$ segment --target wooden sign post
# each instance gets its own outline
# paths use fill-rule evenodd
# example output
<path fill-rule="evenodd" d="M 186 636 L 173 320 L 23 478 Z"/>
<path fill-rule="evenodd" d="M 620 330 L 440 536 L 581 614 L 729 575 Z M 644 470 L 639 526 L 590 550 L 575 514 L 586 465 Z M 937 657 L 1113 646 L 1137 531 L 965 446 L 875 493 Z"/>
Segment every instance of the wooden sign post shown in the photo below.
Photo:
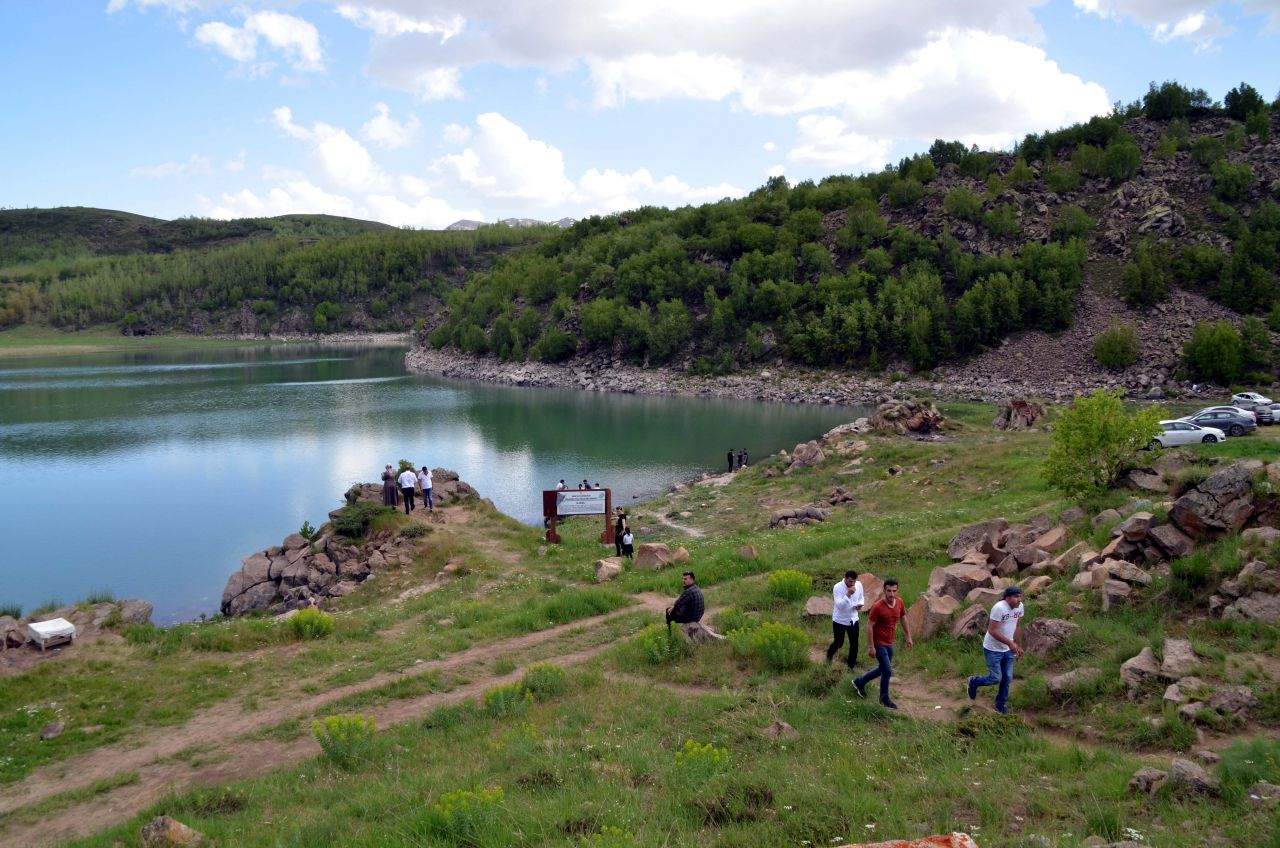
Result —
<path fill-rule="evenodd" d="M 544 490 L 542 494 L 544 521 L 547 527 L 546 538 L 549 543 L 559 544 L 561 540 L 555 529 L 559 518 L 580 515 L 604 515 L 604 530 L 600 538 L 602 543 L 608 545 L 615 543 L 615 531 L 611 522 L 612 504 L 611 489 L 592 489 L 588 490 Z"/>

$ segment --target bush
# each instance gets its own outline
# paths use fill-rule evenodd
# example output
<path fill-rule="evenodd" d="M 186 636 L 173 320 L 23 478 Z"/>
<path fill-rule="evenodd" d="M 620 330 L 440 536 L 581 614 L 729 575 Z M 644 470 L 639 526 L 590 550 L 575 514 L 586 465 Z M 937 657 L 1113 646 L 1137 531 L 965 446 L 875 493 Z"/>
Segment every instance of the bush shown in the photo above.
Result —
<path fill-rule="evenodd" d="M 1158 87 L 1152 81 L 1148 92 L 1143 99 L 1143 107 L 1146 117 L 1157 120 L 1165 120 L 1173 118 L 1182 118 L 1194 112 L 1206 109 L 1210 104 L 1209 95 L 1202 89 L 1189 89 L 1174 81 L 1166 81 Z"/>
<path fill-rule="evenodd" d="M 1130 323 L 1113 323 L 1094 340 L 1093 355 L 1098 362 L 1105 367 L 1115 370 L 1121 370 L 1134 364 L 1138 359 L 1140 351 L 1137 329 Z"/>
<path fill-rule="evenodd" d="M 770 594 L 792 601 L 805 600 L 809 595 L 812 588 L 812 581 L 808 574 L 795 570 L 779 570 L 770 574 L 768 578 L 768 587 Z"/>
<path fill-rule="evenodd" d="M 339 767 L 348 770 L 354 767 L 358 761 L 367 757 L 372 749 L 376 729 L 373 717 L 354 714 L 327 715 L 323 720 L 312 721 L 313 733 L 321 748 L 324 757 Z"/>
<path fill-rule="evenodd" d="M 574 355 L 577 345 L 573 337 L 556 327 L 548 327 L 537 344 L 538 357 L 544 362 L 551 363 L 556 363 L 564 361 Z"/>
<path fill-rule="evenodd" d="M 730 764 L 730 754 L 727 748 L 717 746 L 713 743 L 698 743 L 691 739 L 687 739 L 682 748 L 675 753 L 676 767 L 681 776 L 695 785 L 701 785 L 716 776 L 728 771 Z"/>
<path fill-rule="evenodd" d="M 448 837 L 451 844 L 460 845 L 472 845 L 487 844 L 487 839 L 498 826 L 504 792 L 500 786 L 471 790 L 461 790 L 443 794 L 438 802 L 431 807 L 432 822 L 436 831 Z"/>
<path fill-rule="evenodd" d="M 333 521 L 333 528 L 337 534 L 353 539 L 358 539 L 364 536 L 375 519 L 395 514 L 393 508 L 365 501 L 360 501 L 343 509 Z"/>
<path fill-rule="evenodd" d="M 985 214 L 983 220 L 987 228 L 995 237 L 1011 237 L 1017 235 L 1021 228 L 1018 218 L 1016 209 L 1013 204 L 1003 203 L 997 205 Z"/>
<path fill-rule="evenodd" d="M 22 607 L 20 604 L 4 603 L 0 603 L 0 616 L 9 616 L 16 619 L 22 619 Z"/>
<path fill-rule="evenodd" d="M 1134 307 L 1148 308 L 1163 300 L 1168 295 L 1169 271 L 1169 259 L 1167 249 L 1159 243 L 1145 240 L 1137 246 L 1130 262 L 1125 265 L 1123 272 L 1121 294 L 1125 301 Z"/>
<path fill-rule="evenodd" d="M 945 212 L 951 216 L 974 222 L 980 221 L 983 201 L 980 196 L 966 187 L 958 186 L 948 191 L 944 198 L 943 207 Z"/>
<path fill-rule="evenodd" d="M 520 686 L 533 695 L 535 700 L 541 701 L 564 694 L 568 688 L 568 682 L 566 672 L 562 667 L 549 663 L 539 663 L 529 667 L 520 682 Z"/>
<path fill-rule="evenodd" d="M 650 664 L 657 665 L 665 663 L 685 655 L 689 649 L 687 641 L 679 627 L 668 627 L 662 624 L 652 624 L 641 631 L 636 640 L 644 657 Z"/>
<path fill-rule="evenodd" d="M 1071 164 L 1076 171 L 1085 176 L 1103 176 L 1106 168 L 1106 157 L 1105 150 L 1088 144 L 1082 144 L 1077 146 L 1071 157 Z"/>
<path fill-rule="evenodd" d="M 1051 239 L 1063 243 L 1075 238 L 1087 239 L 1094 226 L 1094 221 L 1082 207 L 1071 204 L 1065 204 L 1058 209 L 1051 231 Z"/>
<path fill-rule="evenodd" d="M 1078 499 L 1103 492 L 1132 461 L 1137 451 L 1145 447 L 1159 431 L 1160 410 L 1149 407 L 1130 413 L 1125 411 L 1119 390 L 1110 393 L 1099 389 L 1087 396 L 1075 398 L 1074 403 L 1063 412 L 1055 426 L 1043 473 L 1047 481 L 1066 496 Z"/>
<path fill-rule="evenodd" d="M 1256 137 L 1263 144 L 1268 144 L 1270 137 L 1271 107 L 1264 106 L 1259 110 L 1248 115 L 1245 121 L 1245 129 L 1247 133 Z"/>
<path fill-rule="evenodd" d="M 486 711 L 491 717 L 497 718 L 508 714 L 524 712 L 534 700 L 533 692 L 527 691 L 521 683 L 512 683 L 498 686 L 485 691 L 483 698 Z"/>
<path fill-rule="evenodd" d="M 1080 186 L 1081 178 L 1079 172 L 1072 167 L 1068 166 L 1056 166 L 1050 167 L 1046 166 L 1045 179 L 1047 187 L 1056 194 L 1064 194 L 1077 190 Z"/>
<path fill-rule="evenodd" d="M 1213 179 L 1213 195 L 1224 202 L 1233 202 L 1243 199 L 1253 186 L 1255 179 L 1251 167 L 1247 164 L 1233 164 L 1225 160 L 1220 160 L 1213 163 L 1210 168 Z"/>
<path fill-rule="evenodd" d="M 419 523 L 413 523 L 401 528 L 399 535 L 404 538 L 413 539 L 425 537 L 432 532 L 432 528 L 427 525 Z"/>
<path fill-rule="evenodd" d="M 755 630 L 761 623 L 758 616 L 748 615 L 740 610 L 730 609 L 720 613 L 717 617 L 717 623 L 721 631 L 727 633 L 742 630 Z"/>
<path fill-rule="evenodd" d="M 299 530 L 299 535 L 301 536 L 309 542 L 314 540 L 318 534 L 317 528 L 313 527 L 308 520 L 305 519 Z"/>
<path fill-rule="evenodd" d="M 303 640 L 320 639 L 332 633 L 334 628 L 334 618 L 318 609 L 307 608 L 300 610 L 288 620 L 289 627 L 296 639 Z"/>
<path fill-rule="evenodd" d="M 889 188 L 888 195 L 891 205 L 901 208 L 913 205 L 923 198 L 924 192 L 924 187 L 918 180 L 910 178 L 896 180 Z"/>
<path fill-rule="evenodd" d="M 1225 157 L 1225 145 L 1222 140 L 1211 136 L 1202 136 L 1191 143 L 1191 155 L 1194 161 L 1206 167 L 1210 166 L 1215 162 Z"/>
<path fill-rule="evenodd" d="M 1027 185 L 1034 181 L 1035 177 L 1035 172 L 1029 166 L 1024 158 L 1018 157 L 1007 175 L 1006 179 L 1009 185 L 1016 187 L 1022 187 Z"/>
<path fill-rule="evenodd" d="M 1130 179 L 1136 175 L 1142 164 L 1142 153 L 1135 140 L 1127 134 L 1121 134 L 1113 139 L 1106 147 L 1104 157 L 1104 174 L 1113 181 L 1124 181 Z"/>
<path fill-rule="evenodd" d="M 1270 382 L 1269 374 L 1274 360 L 1274 352 L 1269 331 L 1265 322 L 1254 316 L 1248 316 L 1242 320 L 1240 330 L 1242 349 L 1242 371 L 1246 373 L 1259 372 L 1268 375 L 1263 382 Z"/>
<path fill-rule="evenodd" d="M 1223 104 L 1229 117 L 1238 121 L 1245 121 L 1248 116 L 1266 107 L 1266 102 L 1255 88 L 1243 81 L 1239 86 L 1228 91 L 1224 98 Z"/>
<path fill-rule="evenodd" d="M 788 670 L 802 668 L 808 664 L 809 639 L 806 633 L 798 627 L 774 622 L 766 622 L 751 631 L 735 631 L 727 637 L 736 652 L 758 658 L 767 667 L 774 670 Z"/>
<path fill-rule="evenodd" d="M 1194 329 L 1191 338 L 1184 344 L 1182 356 L 1184 364 L 1194 378 L 1207 380 L 1222 385 L 1227 385 L 1237 378 L 1242 370 L 1244 355 L 1243 344 L 1239 333 L 1231 323 L 1225 320 L 1212 323 L 1200 321 Z"/>

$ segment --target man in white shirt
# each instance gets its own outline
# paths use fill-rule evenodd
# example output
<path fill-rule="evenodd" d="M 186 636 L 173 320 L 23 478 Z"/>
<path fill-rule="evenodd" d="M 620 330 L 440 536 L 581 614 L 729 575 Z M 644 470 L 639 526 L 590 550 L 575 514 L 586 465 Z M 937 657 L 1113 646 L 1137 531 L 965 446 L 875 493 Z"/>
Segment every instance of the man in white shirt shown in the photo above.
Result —
<path fill-rule="evenodd" d="M 1022 603 L 1022 590 L 1014 585 L 1004 589 L 1003 599 L 995 604 L 990 611 L 987 630 L 983 642 L 984 655 L 990 674 L 983 676 L 969 677 L 967 693 L 970 699 L 975 700 L 978 688 L 998 684 L 994 707 L 998 713 L 1008 715 L 1007 701 L 1012 680 L 1015 660 L 1024 653 L 1021 643 L 1021 620 L 1025 613 L 1025 607 Z"/>
<path fill-rule="evenodd" d="M 845 572 L 844 578 L 833 586 L 833 640 L 826 652 L 827 662 L 830 663 L 843 644 L 848 634 L 850 645 L 847 665 L 852 670 L 855 666 L 859 637 L 859 621 L 858 612 L 864 604 L 864 591 L 855 571 L 850 570 Z"/>
<path fill-rule="evenodd" d="M 424 465 L 417 476 L 423 495 L 424 506 L 429 512 L 433 512 L 433 499 L 432 495 L 433 483 L 433 476 L 428 467 Z"/>
<path fill-rule="evenodd" d="M 411 468 L 406 468 L 399 476 L 398 480 L 403 496 L 406 516 L 410 513 L 414 507 L 414 496 L 416 477 Z"/>
<path fill-rule="evenodd" d="M 566 489 L 565 480 L 561 479 L 555 488 L 558 491 L 562 491 Z"/>

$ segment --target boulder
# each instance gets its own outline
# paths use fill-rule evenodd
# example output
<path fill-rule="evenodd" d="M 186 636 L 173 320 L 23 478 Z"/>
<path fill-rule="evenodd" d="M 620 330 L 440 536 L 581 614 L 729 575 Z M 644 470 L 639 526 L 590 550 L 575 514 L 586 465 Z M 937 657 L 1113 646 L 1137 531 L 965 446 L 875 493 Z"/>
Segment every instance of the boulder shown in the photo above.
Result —
<path fill-rule="evenodd" d="M 1168 777 L 1168 773 L 1154 768 L 1144 767 L 1135 772 L 1128 784 L 1129 791 L 1140 794 L 1149 795 L 1155 792 Z"/>
<path fill-rule="evenodd" d="M 770 527 L 775 527 L 791 520 L 796 517 L 796 509 L 785 508 L 772 511 L 770 518 Z"/>
<path fill-rule="evenodd" d="M 290 549 L 286 549 L 285 555 L 286 563 L 293 564 L 305 558 L 311 551 L 309 545 L 306 547 Z"/>
<path fill-rule="evenodd" d="M 1052 558 L 1049 553 L 1031 544 L 1025 544 L 1013 548 L 1011 552 L 1018 565 L 1022 568 L 1028 568 L 1042 563 L 1046 563 Z"/>
<path fill-rule="evenodd" d="M 791 725 L 784 721 L 780 720 L 776 720 L 763 730 L 763 734 L 766 738 L 773 739 L 787 739 L 792 740 L 797 739 L 801 736 Z"/>
<path fill-rule="evenodd" d="M 1139 654 L 1123 663 L 1120 670 L 1121 679 L 1131 696 L 1137 692 L 1147 681 L 1156 679 L 1161 671 L 1151 647 L 1144 647 Z"/>
<path fill-rule="evenodd" d="M 1129 487 L 1142 491 L 1154 493 L 1163 493 L 1168 491 L 1169 486 L 1160 475 L 1151 471 L 1142 469 L 1133 469 L 1126 474 L 1122 482 Z"/>
<path fill-rule="evenodd" d="M 634 568 L 649 570 L 659 570 L 675 563 L 675 553 L 671 551 L 667 545 L 662 543 L 642 543 L 636 552 L 634 564 Z"/>
<path fill-rule="evenodd" d="M 1085 590 L 1093 587 L 1093 576 L 1091 572 L 1079 572 L 1073 578 L 1071 582 L 1071 588 L 1075 590 Z"/>
<path fill-rule="evenodd" d="M 624 560 L 620 557 L 607 557 L 599 560 L 595 563 L 594 570 L 594 578 L 597 583 L 602 583 L 614 579 L 623 573 L 624 565 Z"/>
<path fill-rule="evenodd" d="M 39 734 L 42 741 L 50 741 L 60 736 L 65 728 L 65 722 L 52 722 L 44 726 Z"/>
<path fill-rule="evenodd" d="M 753 546 L 747 545 L 738 548 L 735 552 L 738 557 L 749 560 L 754 560 L 758 558 L 758 550 Z"/>
<path fill-rule="evenodd" d="M 268 579 L 275 581 L 279 580 L 284 569 L 289 563 L 283 553 L 280 555 L 270 557 L 270 566 L 268 574 Z"/>
<path fill-rule="evenodd" d="M 1161 525 L 1148 529 L 1147 539 L 1151 541 L 1171 559 L 1183 556 L 1190 552 L 1194 545 L 1192 540 L 1173 525 Z"/>
<path fill-rule="evenodd" d="M 327 594 L 331 597 L 340 598 L 348 595 L 352 593 L 356 590 L 357 586 L 355 582 L 345 580 L 335 584 L 328 589 Z"/>
<path fill-rule="evenodd" d="M 1260 526 L 1245 530 L 1241 535 L 1241 541 L 1247 546 L 1257 546 L 1270 547 L 1280 540 L 1280 528 Z"/>
<path fill-rule="evenodd" d="M 242 570 L 251 583 L 260 583 L 270 579 L 271 559 L 264 553 L 256 553 L 242 560 Z"/>
<path fill-rule="evenodd" d="M 922 640 L 930 638 L 942 630 L 960 605 L 958 600 L 948 595 L 937 595 L 927 592 L 920 595 L 907 611 L 906 620 L 914 637 Z"/>
<path fill-rule="evenodd" d="M 1238 532 L 1254 511 L 1252 481 L 1252 472 L 1246 463 L 1238 462 L 1212 475 L 1176 500 L 1169 512 L 1170 521 L 1194 540 L 1215 539 Z"/>
<path fill-rule="evenodd" d="M 146 601 L 137 599 L 123 601 L 119 607 L 121 623 L 127 624 L 144 625 L 150 623 L 154 609 L 153 605 Z"/>
<path fill-rule="evenodd" d="M 810 597 L 806 602 L 802 611 L 802 617 L 804 621 L 830 619 L 834 609 L 834 601 L 831 595 Z"/>
<path fill-rule="evenodd" d="M 880 405 L 877 410 L 868 420 L 868 426 L 877 432 L 900 435 L 915 434 L 926 434 L 939 431 L 946 420 L 932 404 L 927 402 L 891 400 Z"/>
<path fill-rule="evenodd" d="M 724 636 L 715 632 L 700 622 L 681 623 L 681 628 L 688 643 L 697 645 L 704 644 L 710 644 L 724 639 Z"/>
<path fill-rule="evenodd" d="M 1101 676 L 1102 672 L 1099 668 L 1086 666 L 1077 668 L 1062 674 L 1046 678 L 1046 686 L 1050 694 L 1057 697 L 1061 697 L 1069 693 L 1078 686 L 1092 681 Z"/>
<path fill-rule="evenodd" d="M 687 564 L 690 560 L 691 556 L 688 550 L 682 546 L 676 549 L 672 555 L 672 560 L 674 564 L 682 565 Z"/>
<path fill-rule="evenodd" d="M 1202 766 L 1192 761 L 1180 758 L 1174 758 L 1168 777 L 1168 784 L 1172 792 L 1183 794 L 1196 794 L 1217 795 L 1220 788 L 1218 780 L 1207 773 Z"/>
<path fill-rule="evenodd" d="M 1222 611 L 1222 617 L 1230 619 L 1238 619 L 1255 620 L 1270 623 L 1280 622 L 1280 594 L 1256 593 L 1239 598 Z"/>
<path fill-rule="evenodd" d="M 1014 576 L 1018 573 L 1019 565 L 1015 557 L 1011 555 L 1007 555 L 997 563 L 993 569 L 993 574 L 1001 578 Z"/>
<path fill-rule="evenodd" d="M 1091 548 L 1087 542 L 1078 542 L 1054 558 L 1051 562 L 1049 568 L 1052 573 L 1059 574 L 1065 574 L 1079 571 L 1082 562 L 1097 555 Z"/>
<path fill-rule="evenodd" d="M 144 848 L 170 848 L 174 846 L 195 846 L 205 844 L 205 837 L 199 832 L 178 821 L 167 816 L 158 816 L 141 829 L 141 841 Z"/>
<path fill-rule="evenodd" d="M 286 567 L 281 576 L 281 585 L 288 587 L 308 584 L 308 574 L 310 570 L 309 566 L 306 560 L 299 560 Z"/>
<path fill-rule="evenodd" d="M 987 610 L 980 605 L 973 605 L 964 610 L 951 625 L 950 631 L 953 637 L 958 638 L 981 635 L 986 632 L 988 617 Z"/>
<path fill-rule="evenodd" d="M 962 559 L 967 552 L 977 546 L 984 536 L 991 535 L 997 537 L 1009 528 L 1009 522 L 1002 518 L 976 523 L 960 529 L 947 546 L 947 553 L 954 560 Z"/>
<path fill-rule="evenodd" d="M 1198 663 L 1190 640 L 1166 638 L 1163 643 L 1162 652 L 1161 677 L 1170 680 L 1178 680 L 1189 675 Z"/>
<path fill-rule="evenodd" d="M 1098 530 L 1104 527 L 1113 527 L 1122 520 L 1121 514 L 1116 509 L 1106 509 L 1093 518 L 1091 523 L 1094 530 Z"/>
<path fill-rule="evenodd" d="M 990 586 L 992 587 L 978 587 L 971 590 L 964 598 L 964 602 L 969 605 L 976 604 L 988 610 L 997 602 L 1001 600 L 1003 595 L 1003 587 Z"/>
<path fill-rule="evenodd" d="M 366 579 L 370 575 L 371 571 L 370 565 L 365 561 L 358 559 L 350 559 L 339 564 L 337 573 L 340 580 L 347 581 L 360 582 Z"/>
<path fill-rule="evenodd" d="M 864 597 L 863 613 L 869 610 L 883 595 L 883 580 L 870 572 L 862 572 L 858 574 L 857 580 L 863 585 Z M 870 625 L 862 625 L 866 627 Z"/>
<path fill-rule="evenodd" d="M 1274 810 L 1280 807 L 1280 785 L 1263 782 L 1252 784 L 1246 791 L 1246 797 L 1255 809 Z"/>
<path fill-rule="evenodd" d="M 253 586 L 263 582 L 252 580 L 244 571 L 237 571 L 230 576 L 225 585 L 221 600 L 221 607 L 225 613 L 230 602 Z"/>
<path fill-rule="evenodd" d="M 1066 543 L 1069 533 L 1068 529 L 1063 526 L 1058 526 L 1049 530 L 1038 537 L 1032 542 L 1033 546 L 1051 554 L 1056 554 L 1062 550 Z"/>
<path fill-rule="evenodd" d="M 1152 524 L 1153 516 L 1150 512 L 1136 512 L 1125 519 L 1121 525 L 1117 528 L 1127 542 L 1140 542 L 1145 539 Z"/>
<path fill-rule="evenodd" d="M 1021 583 L 1023 589 L 1026 596 L 1030 597 L 1034 597 L 1041 594 L 1049 588 L 1053 581 L 1051 577 L 1047 575 L 1041 574 L 1032 577 Z"/>
<path fill-rule="evenodd" d="M 1128 603 L 1132 590 L 1128 583 L 1108 578 L 1103 584 L 1101 588 L 1102 609 L 1105 613 L 1115 607 L 1124 605 Z"/>
<path fill-rule="evenodd" d="M 1247 720 L 1252 713 L 1259 707 L 1260 701 L 1248 686 L 1239 685 L 1235 686 L 1224 687 L 1213 692 L 1209 699 L 1208 706 L 1224 715 L 1241 720 Z"/>
<path fill-rule="evenodd" d="M 1189 702 L 1199 695 L 1205 692 L 1207 688 L 1203 681 L 1198 678 L 1188 676 L 1167 685 L 1162 700 L 1166 706 L 1179 707 Z"/>
<path fill-rule="evenodd" d="M 988 587 L 992 586 L 992 575 L 988 568 L 961 562 L 948 566 L 933 569 L 929 579 L 928 591 L 935 594 L 950 596 L 957 601 L 964 599 L 973 588 Z"/>
<path fill-rule="evenodd" d="M 283 541 L 281 547 L 287 552 L 297 550 L 304 550 L 309 549 L 311 542 L 297 532 L 286 537 Z"/>
<path fill-rule="evenodd" d="M 311 568 L 330 575 L 336 575 L 337 571 L 337 565 L 325 554 L 318 554 L 311 558 Z"/>
<path fill-rule="evenodd" d="M 992 426 L 999 430 L 1008 430 L 1019 431 L 1029 429 L 1044 413 L 1043 407 L 1038 404 L 1018 398 L 1012 398 L 1001 404 L 996 416 L 992 422 Z"/>
<path fill-rule="evenodd" d="M 229 617 L 235 617 L 254 610 L 266 610 L 274 601 L 277 594 L 276 584 L 268 582 L 254 584 L 240 594 L 232 598 L 222 606 L 222 613 Z"/>
<path fill-rule="evenodd" d="M 1078 507 L 1069 507 L 1060 514 L 1059 518 L 1059 522 L 1064 525 L 1072 525 L 1084 519 L 1086 515 L 1085 509 Z"/>
<path fill-rule="evenodd" d="M 1023 646 L 1026 651 L 1042 655 L 1051 653 L 1061 647 L 1071 638 L 1079 634 L 1081 629 L 1077 624 L 1062 619 L 1038 618 L 1023 624 Z"/>
<path fill-rule="evenodd" d="M 1152 581 L 1151 575 L 1129 562 L 1121 560 L 1111 560 L 1109 567 L 1110 578 L 1122 581 L 1131 585 L 1149 585 Z"/>
<path fill-rule="evenodd" d="M 794 468 L 811 466 L 819 464 L 826 460 L 826 456 L 815 440 L 810 442 L 797 444 L 791 455 L 789 466 L 784 473 L 790 473 Z"/>

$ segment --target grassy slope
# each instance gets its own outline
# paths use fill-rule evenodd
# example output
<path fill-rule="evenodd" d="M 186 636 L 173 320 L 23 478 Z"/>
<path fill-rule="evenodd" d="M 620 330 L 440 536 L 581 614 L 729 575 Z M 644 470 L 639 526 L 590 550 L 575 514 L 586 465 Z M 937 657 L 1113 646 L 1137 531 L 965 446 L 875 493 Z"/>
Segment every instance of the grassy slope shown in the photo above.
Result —
<path fill-rule="evenodd" d="M 1074 619 L 1086 634 L 1054 657 L 1030 657 L 1019 666 L 1012 704 L 1036 730 L 988 724 L 985 713 L 947 723 L 887 714 L 852 697 L 846 681 L 817 669 L 772 673 L 721 643 L 670 665 L 650 666 L 632 639 L 575 667 L 567 695 L 498 719 L 470 701 L 385 730 L 353 776 L 314 760 L 221 788 L 186 793 L 147 812 L 168 812 L 229 845 L 569 844 L 612 825 L 635 835 L 634 845 L 780 845 L 971 829 L 983 845 L 1020 845 L 1032 833 L 1070 847 L 1092 832 L 1117 840 L 1133 827 L 1152 845 L 1263 844 L 1280 837 L 1272 821 L 1233 795 L 1219 802 L 1133 799 L 1124 788 L 1133 769 L 1193 744 L 1193 730 L 1175 721 L 1155 730 L 1148 719 L 1160 715 L 1159 690 L 1127 702 L 1114 683 L 1119 663 L 1164 635 L 1189 635 L 1205 657 L 1204 678 L 1252 684 L 1265 703 L 1260 726 L 1244 730 L 1276 735 L 1280 706 L 1274 668 L 1257 658 L 1276 651 L 1277 629 L 1200 620 L 1170 606 L 1162 580 L 1122 614 L 1103 616 L 1092 599 Z M 314 712 L 386 709 L 585 646 L 603 646 L 634 633 L 652 616 L 636 612 L 578 629 L 559 643 L 501 652 L 485 664 L 414 677 L 393 675 L 415 664 L 611 609 L 627 594 L 652 590 L 673 596 L 675 574 L 631 572 L 605 589 L 590 584 L 591 564 L 599 554 L 594 522 L 570 522 L 564 545 L 540 556 L 537 533 L 479 508 L 466 526 L 432 534 L 411 574 L 372 583 L 344 604 L 337 632 L 327 640 L 281 649 L 288 636 L 267 620 L 195 625 L 146 646 L 104 645 L 4 682 L 13 710 L 0 718 L 0 776 L 13 781 L 39 765 L 172 726 L 218 703 L 240 711 L 263 737 L 306 742 L 305 720 L 268 721 L 279 703 L 363 682 L 379 684 Z M 788 477 L 764 478 L 769 459 L 722 489 L 699 486 L 640 507 L 632 522 L 662 536 L 655 510 L 711 532 L 703 539 L 672 539 L 688 547 L 711 606 L 757 610 L 765 618 L 798 624 L 800 602 L 772 598 L 759 574 L 785 566 L 808 572 L 821 592 L 848 566 L 898 576 L 909 599 L 923 588 L 955 526 L 999 514 L 1015 520 L 1064 508 L 1037 477 L 1045 433 L 1000 435 L 988 429 L 991 409 L 972 406 L 948 409 L 958 421 L 956 440 L 934 444 L 874 438 L 857 466 L 848 455 Z M 943 637 L 898 655 L 899 702 L 916 717 L 961 696 L 962 679 L 982 665 L 977 646 Z M 814 501 L 839 481 L 859 497 L 821 526 L 772 532 L 760 528 L 772 504 Z M 1048 700 L 1042 677 L 1087 662 L 1104 668 L 1103 684 L 1063 704 Z M 0 836 L 34 816 L 70 809 L 136 779 L 126 772 L 35 809 L 0 815 Z M 442 818 L 430 808 L 445 792 L 496 785 L 506 794 L 495 810 Z M 694 778 L 674 755 L 687 738 L 728 747 L 733 767 Z M 386 600 L 453 558 L 470 572 L 444 589 L 394 606 Z M 1231 454 L 1274 456 L 1280 431 L 1272 429 L 1225 446 Z M 1030 604 L 1032 615 L 1061 614 L 1072 595 L 1059 588 Z M 800 729 L 800 740 L 767 742 L 759 730 L 779 717 Z M 68 721 L 68 733 L 43 746 L 32 738 L 54 712 Z M 83 843 L 104 846 L 131 839 L 144 816 Z M 830 627 L 821 621 L 806 628 L 812 646 L 825 645 Z M 1209 553 L 1224 566 L 1239 560 L 1227 544 Z M 754 562 L 733 553 L 743 543 L 760 549 Z M 194 748 L 185 757 L 217 761 L 218 752 Z M 890 463 L 909 468 L 901 477 L 884 475 Z M 88 737 L 77 729 L 95 723 L 105 729 Z"/>

